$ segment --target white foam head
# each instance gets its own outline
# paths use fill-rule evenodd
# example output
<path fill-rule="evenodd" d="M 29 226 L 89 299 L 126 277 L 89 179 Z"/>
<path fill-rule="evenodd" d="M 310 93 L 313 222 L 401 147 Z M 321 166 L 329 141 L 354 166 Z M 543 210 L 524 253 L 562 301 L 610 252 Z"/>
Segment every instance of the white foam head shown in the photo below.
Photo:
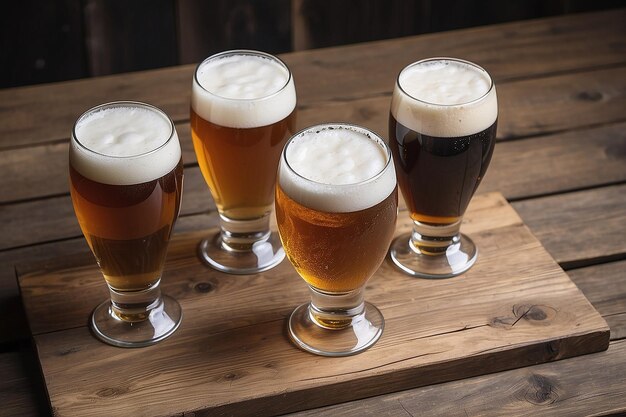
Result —
<path fill-rule="evenodd" d="M 171 120 L 160 110 L 152 106 L 135 102 L 115 102 L 93 108 L 82 115 L 75 124 L 70 145 L 70 164 L 84 176 L 98 182 L 109 184 L 126 185 L 142 183 L 159 178 L 173 170 L 181 159 L 181 150 L 177 134 Z"/>
<path fill-rule="evenodd" d="M 449 58 L 433 58 L 412 63 L 400 72 L 394 89 L 391 106 L 391 113 L 398 122 L 408 128 L 425 135 L 441 137 L 458 137 L 477 133 L 491 126 L 498 116 L 496 89 L 490 76 L 483 68 L 466 61 Z"/>
<path fill-rule="evenodd" d="M 285 118 L 293 111 L 296 105 L 296 95 L 294 82 L 290 72 L 284 63 L 271 55 L 258 51 L 230 51 L 211 56 L 201 63 L 196 70 L 192 87 L 191 107 L 203 119 L 221 126 L 236 128 L 251 128 L 269 125 Z"/>
<path fill-rule="evenodd" d="M 366 129 L 346 124 L 325 124 L 311 127 L 295 135 L 288 143 L 284 149 L 279 168 L 279 183 L 284 192 L 292 199 L 305 206 L 316 210 L 328 212 L 351 212 L 366 209 L 382 201 L 390 195 L 396 186 L 396 178 L 390 150 L 382 139 Z"/>

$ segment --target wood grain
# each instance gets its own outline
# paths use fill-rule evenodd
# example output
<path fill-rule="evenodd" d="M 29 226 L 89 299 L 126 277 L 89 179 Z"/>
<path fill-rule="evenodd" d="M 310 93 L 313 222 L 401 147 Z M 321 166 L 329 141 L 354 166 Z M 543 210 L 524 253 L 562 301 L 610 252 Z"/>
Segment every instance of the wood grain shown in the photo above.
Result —
<path fill-rule="evenodd" d="M 626 252 L 626 240 L 624 236 L 626 228 L 626 185 L 622 184 L 589 190 L 556 195 L 516 202 L 512 204 L 528 226 L 529 226 L 551 255 L 566 269 L 621 256 Z"/>
<path fill-rule="evenodd" d="M 497 135 L 499 139 L 510 139 L 541 135 L 563 131 L 597 126 L 603 124 L 624 121 L 626 117 L 623 110 L 626 106 L 626 67 L 615 68 L 515 81 L 497 85 L 499 111 Z M 298 114 L 300 124 L 306 126 L 329 121 L 347 121 L 367 127 L 387 138 L 391 82 L 388 93 L 378 96 L 352 100 L 340 100 L 318 103 L 314 106 L 302 106 Z"/>
<path fill-rule="evenodd" d="M 0 241 L 0 250 L 77 237 L 82 235 L 73 210 L 71 199 L 68 194 L 63 196 L 29 201 L 8 205 L 0 205 L 0 215 L 4 219 L 6 235 L 4 239 Z M 198 167 L 185 170 L 184 187 L 181 212 L 181 216 L 192 214 L 203 213 L 215 210 L 215 205 Z M 54 212 L 54 216 L 49 215 Z"/>
<path fill-rule="evenodd" d="M 290 414 L 291 417 L 355 417 L 418 416 L 443 415 L 453 417 L 488 415 L 528 415 L 581 417 L 591 415 L 623 415 L 626 411 L 626 406 L 623 401 L 623 394 L 626 390 L 626 340 L 612 342 L 608 351 L 552 363 L 548 363 L 520 369 L 395 393 L 313 410 Z"/>
<path fill-rule="evenodd" d="M 268 272 L 252 276 L 224 275 L 204 267 L 194 255 L 199 234 L 180 235 L 171 248 L 163 289 L 181 301 L 186 318 L 174 337 L 147 349 L 127 350 L 106 346 L 93 338 L 85 326 L 89 310 L 107 294 L 94 266 L 86 265 L 58 271 L 34 271 L 21 276 L 20 281 L 25 304 L 54 410 L 59 414 L 124 413 L 154 415 L 181 413 L 245 415 L 253 409 L 259 415 L 287 412 L 351 399 L 564 358 L 607 348 L 609 328 L 563 271 L 556 265 L 502 197 L 495 193 L 477 197 L 469 210 L 465 228 L 483 251 L 476 266 L 465 275 L 451 280 L 418 280 L 405 277 L 386 261 L 367 286 L 366 297 L 383 311 L 387 324 L 384 337 L 366 353 L 348 358 L 324 359 L 297 350 L 284 337 L 284 320 L 294 306 L 307 299 L 306 288 L 287 262 Z M 399 232 L 410 226 L 408 220 L 400 221 Z"/>
<path fill-rule="evenodd" d="M 326 49 L 322 55 L 316 51 L 297 52 L 284 56 L 295 77 L 300 105 L 306 107 L 316 102 L 342 102 L 390 93 L 397 74 L 402 67 L 421 57 L 438 55 L 456 56 L 478 62 L 491 72 L 499 85 L 510 79 L 528 78 L 610 66 L 626 62 L 625 30 L 623 23 L 626 11 L 622 9 L 583 15 L 578 15 L 470 29 Z M 13 88 L 0 91 L 0 124 L 4 133 L 0 137 L 0 149 L 65 139 L 78 116 L 92 106 L 113 100 L 128 99 L 148 102 L 161 108 L 175 121 L 188 120 L 191 79 L 195 66 L 184 66 L 32 87 Z"/>
<path fill-rule="evenodd" d="M 570 270 L 567 272 L 571 279 L 585 295 L 607 322 L 611 330 L 611 339 L 617 340 L 626 338 L 626 261 L 619 261 Z"/>
<path fill-rule="evenodd" d="M 622 109 L 626 107 L 626 67 L 617 69 L 506 84 L 498 89 L 501 113 L 498 129 L 499 137 L 530 136 L 564 130 L 577 130 L 528 139 L 532 141 L 509 144 L 499 141 L 486 186 L 489 191 L 500 191 L 508 198 L 518 199 L 559 190 L 575 189 L 626 180 L 626 124 L 620 121 L 626 119 Z M 63 142 L 19 149 L 0 151 L 0 169 L 8 175 L 0 176 L 0 203 L 18 201 L 37 197 L 54 196 L 68 193 L 67 170 L 67 143 Z M 298 125 L 302 127 L 331 120 L 341 120 L 363 125 L 386 135 L 387 130 L 389 97 L 382 97 L 339 104 L 314 106 L 300 111 Z M 193 170 L 196 160 L 191 141 L 189 123 L 181 122 L 177 126 L 186 165 Z M 589 100 L 580 98 L 596 95 L 598 100 Z M 588 128 L 584 127 L 604 123 L 611 125 Z M 533 97 L 541 97 L 541 103 L 533 103 Z M 15 177 L 21 178 L 19 186 L 15 184 Z"/>
<path fill-rule="evenodd" d="M 45 401 L 45 394 L 42 382 L 38 377 L 32 377 L 38 373 L 36 355 L 29 349 L 23 349 L 8 353 L 0 353 L 0 388 L 0 403 L 2 406 L 0 410 L 0 414 L 4 416 L 18 416 L 22 417 L 39 416 L 44 416 L 49 414 L 47 401 Z"/>

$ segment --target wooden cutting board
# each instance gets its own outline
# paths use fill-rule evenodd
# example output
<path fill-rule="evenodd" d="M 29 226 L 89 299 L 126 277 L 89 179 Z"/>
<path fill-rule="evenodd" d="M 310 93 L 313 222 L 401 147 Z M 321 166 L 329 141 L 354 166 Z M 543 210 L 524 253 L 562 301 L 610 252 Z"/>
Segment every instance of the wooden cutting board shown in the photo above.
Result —
<path fill-rule="evenodd" d="M 605 350 L 609 342 L 609 326 L 527 228 L 518 215 L 498 192 L 475 196 L 466 215 L 462 230 L 471 236 L 480 249 L 476 265 L 463 276 L 442 280 L 426 280 L 407 277 L 386 260 L 366 288 L 366 299 L 379 307 L 386 319 L 385 333 L 376 345 L 362 354 L 341 358 L 319 357 L 299 350 L 290 343 L 284 326 L 292 309 L 308 299 L 308 289 L 286 259 L 276 268 L 258 275 L 236 276 L 216 272 L 200 262 L 195 251 L 204 231 L 178 235 L 171 244 L 162 289 L 179 300 L 184 310 L 183 324 L 172 337 L 154 346 L 137 349 L 116 348 L 97 341 L 86 327 L 91 310 L 109 294 L 92 258 L 61 259 L 41 267 L 17 270 L 22 295 L 54 414 L 59 416 L 126 415 L 269 415 L 289 412 Z M 406 212 L 399 213 L 397 234 L 411 229 Z"/>

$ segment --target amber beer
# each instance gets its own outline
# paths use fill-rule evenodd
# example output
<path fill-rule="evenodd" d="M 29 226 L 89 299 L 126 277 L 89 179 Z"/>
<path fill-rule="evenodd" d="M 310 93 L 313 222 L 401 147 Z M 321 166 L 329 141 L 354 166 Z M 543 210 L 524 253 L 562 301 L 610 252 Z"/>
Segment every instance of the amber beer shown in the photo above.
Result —
<path fill-rule="evenodd" d="M 70 153 L 70 190 L 75 211 L 84 235 L 98 262 L 107 283 L 116 291 L 133 291 L 145 289 L 155 284 L 160 278 L 172 229 L 180 207 L 183 177 L 182 159 L 177 137 L 159 148 L 171 136 L 176 134 L 168 119 L 144 108 L 117 107 L 92 114 L 78 122 Z M 138 143 L 140 139 L 136 137 L 136 145 L 92 142 L 98 137 L 100 128 L 109 129 L 119 120 L 120 125 L 125 117 L 132 117 L 131 123 L 139 130 L 142 124 L 150 125 L 149 134 L 155 142 L 146 150 Z M 141 159 L 146 161 L 140 166 L 132 163 Z M 104 119 L 109 125 L 101 124 Z"/>
<path fill-rule="evenodd" d="M 369 175 L 384 172 L 384 167 L 391 159 L 383 145 L 355 128 L 345 127 L 338 129 L 323 129 L 296 137 L 287 146 L 284 159 L 281 164 L 276 196 L 276 213 L 281 239 L 287 255 L 302 278 L 313 288 L 328 293 L 348 292 L 362 287 L 380 265 L 385 256 L 394 231 L 397 214 L 397 188 L 392 166 L 385 175 L 371 179 Z M 359 177 L 367 181 L 358 185 Z"/>
<path fill-rule="evenodd" d="M 271 213 L 278 161 L 285 142 L 295 132 L 296 114 L 295 107 L 296 101 L 293 80 L 283 63 L 272 57 L 258 53 L 248 54 L 242 51 L 236 54 L 214 56 L 203 62 L 197 69 L 193 85 L 190 117 L 193 142 L 199 165 L 220 213 L 230 219 L 237 220 L 257 219 Z M 248 71 L 258 78 L 250 85 L 245 85 Z"/>
<path fill-rule="evenodd" d="M 382 264 L 394 233 L 397 213 L 397 188 L 391 153 L 383 140 L 372 132 L 356 126 L 345 124 L 325 124 L 311 127 L 294 136 L 285 147 L 280 161 L 276 195 L 276 215 L 280 236 L 288 258 L 310 289 L 311 302 L 297 307 L 290 317 L 288 331 L 294 343 L 303 349 L 316 354 L 330 356 L 342 356 L 357 353 L 373 345 L 382 333 L 384 319 L 376 307 L 364 301 L 363 290 L 367 281 Z"/>
<path fill-rule="evenodd" d="M 161 110 L 147 104 L 135 102 L 113 102 L 96 107 L 83 114 L 75 124 L 70 142 L 69 165 L 70 192 L 78 222 L 109 288 L 110 299 L 96 307 L 91 317 L 91 327 L 97 337 L 107 343 L 122 347 L 140 347 L 153 344 L 171 335 L 178 327 L 182 318 L 181 306 L 172 298 L 161 294 L 160 285 L 171 233 L 180 208 L 183 183 L 183 168 L 180 144 L 173 123 Z"/>
<path fill-rule="evenodd" d="M 276 197 L 276 213 L 283 245 L 289 258 L 302 278 L 311 286 L 323 292 L 348 292 L 362 287 L 378 268 L 386 254 L 388 246 L 380 243 L 391 240 L 396 219 L 397 193 L 392 192 L 375 205 L 361 210 L 333 213 L 306 207 L 290 197 L 278 185 Z"/>

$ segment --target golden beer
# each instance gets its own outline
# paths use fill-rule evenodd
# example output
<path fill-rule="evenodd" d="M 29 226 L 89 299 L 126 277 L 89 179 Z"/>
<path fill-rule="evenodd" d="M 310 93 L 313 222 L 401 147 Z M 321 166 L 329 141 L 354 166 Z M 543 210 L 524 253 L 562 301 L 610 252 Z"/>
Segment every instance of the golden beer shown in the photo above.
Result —
<path fill-rule="evenodd" d="M 275 204 L 278 228 L 287 257 L 310 289 L 311 301 L 296 308 L 289 319 L 288 333 L 295 344 L 306 351 L 325 356 L 343 356 L 358 353 L 373 345 L 381 335 L 384 325 L 383 316 L 376 307 L 364 301 L 363 292 L 365 285 L 382 263 L 394 234 L 397 214 L 397 191 L 396 178 L 390 150 L 382 139 L 367 129 L 347 124 L 327 124 L 310 127 L 295 135 L 286 145 L 280 160 Z"/>
<path fill-rule="evenodd" d="M 91 326 L 96 336 L 105 342 L 119 347 L 139 347 L 153 344 L 171 335 L 178 327 L 182 318 L 181 306 L 172 298 L 161 294 L 160 285 L 171 234 L 180 209 L 183 184 L 183 166 L 181 149 L 173 122 L 160 110 L 147 104 L 135 102 L 113 102 L 96 107 L 83 114 L 75 124 L 70 142 L 69 163 L 70 192 L 78 223 L 108 285 L 111 299 L 97 306 L 91 317 Z"/>
<path fill-rule="evenodd" d="M 211 191 L 218 210 L 225 216 L 231 219 L 244 220 L 262 217 L 270 213 L 274 198 L 274 188 L 276 176 L 276 170 L 282 149 L 286 141 L 295 131 L 296 116 L 295 109 L 285 118 L 269 125 L 249 128 L 237 128 L 217 125 L 200 117 L 192 108 L 190 113 L 192 138 L 200 169 Z"/>
<path fill-rule="evenodd" d="M 283 245 L 288 257 L 301 277 L 311 286 L 323 292 L 348 292 L 362 287 L 378 268 L 385 257 L 389 246 L 379 242 L 390 242 L 394 234 L 397 211 L 397 193 L 394 189 L 385 199 L 371 207 L 358 211 L 343 213 L 331 213 L 308 208 L 290 198 L 278 185 L 276 197 L 276 214 Z"/>
<path fill-rule="evenodd" d="M 202 259 L 212 267 L 223 272 L 238 274 L 252 274 L 272 268 L 282 261 L 285 255 L 277 234 L 270 231 L 270 216 L 274 199 L 277 165 L 285 142 L 295 132 L 296 116 L 296 93 L 293 78 L 287 66 L 276 57 L 259 51 L 235 50 L 216 54 L 203 61 L 196 69 L 192 86 L 190 117 L 192 139 L 199 166 L 217 207 L 220 218 L 220 229 L 210 232 L 210 236 L 200 242 L 199 253 Z"/>
<path fill-rule="evenodd" d="M 145 183 L 129 185 L 116 185 L 97 182 L 85 177 L 70 165 L 70 189 L 76 215 L 84 235 L 97 261 L 108 284 L 117 291 L 133 291 L 146 289 L 153 285 L 160 279 L 163 269 L 169 240 L 181 202 L 183 175 L 182 159 L 175 168 L 161 177 Z"/>

